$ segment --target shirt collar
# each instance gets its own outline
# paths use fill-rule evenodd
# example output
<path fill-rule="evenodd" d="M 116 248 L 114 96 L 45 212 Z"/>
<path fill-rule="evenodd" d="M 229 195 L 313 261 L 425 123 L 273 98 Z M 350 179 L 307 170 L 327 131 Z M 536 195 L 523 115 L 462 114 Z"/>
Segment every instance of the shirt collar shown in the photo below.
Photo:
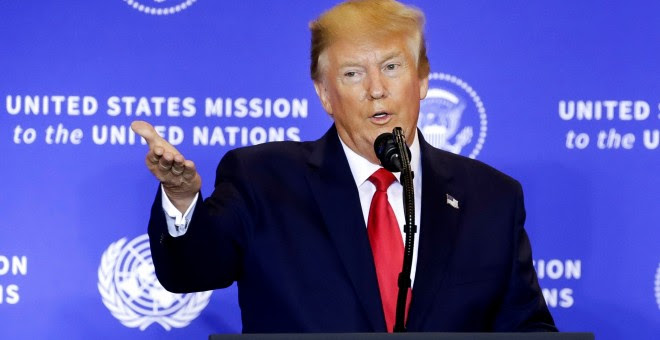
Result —
<path fill-rule="evenodd" d="M 374 164 L 358 154 L 347 146 L 341 138 L 340 136 L 339 139 L 348 161 L 350 169 L 357 187 L 359 187 L 376 171 L 383 166 Z M 420 148 L 418 134 L 417 130 L 415 130 L 415 139 L 410 147 L 411 157 L 411 168 L 416 175 L 419 174 L 420 154 Z M 393 173 L 399 182 L 400 172 Z"/>

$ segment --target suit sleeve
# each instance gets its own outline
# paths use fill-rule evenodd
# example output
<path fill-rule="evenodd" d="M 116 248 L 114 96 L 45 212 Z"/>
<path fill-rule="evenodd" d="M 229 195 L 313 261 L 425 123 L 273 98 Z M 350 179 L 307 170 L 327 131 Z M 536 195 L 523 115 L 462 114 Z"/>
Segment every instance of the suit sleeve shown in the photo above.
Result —
<path fill-rule="evenodd" d="M 188 229 L 184 235 L 174 238 L 169 234 L 161 201 L 161 193 L 159 189 L 152 207 L 148 230 L 152 256 L 157 276 L 163 287 L 172 292 L 181 293 L 210 290 L 227 287 L 240 278 L 243 260 L 247 246 L 247 231 L 251 221 L 247 202 L 248 182 L 239 160 L 232 151 L 224 156 L 216 172 L 215 191 L 204 202 L 199 194 Z"/>
<path fill-rule="evenodd" d="M 513 233 L 513 247 L 511 271 L 507 291 L 495 322 L 495 331 L 520 331 L 524 332 L 545 331 L 557 331 L 552 317 L 548 310 L 538 282 L 537 276 L 533 266 L 530 241 L 524 228 L 525 212 L 523 195 L 521 185 L 516 181 L 516 191 Z"/>

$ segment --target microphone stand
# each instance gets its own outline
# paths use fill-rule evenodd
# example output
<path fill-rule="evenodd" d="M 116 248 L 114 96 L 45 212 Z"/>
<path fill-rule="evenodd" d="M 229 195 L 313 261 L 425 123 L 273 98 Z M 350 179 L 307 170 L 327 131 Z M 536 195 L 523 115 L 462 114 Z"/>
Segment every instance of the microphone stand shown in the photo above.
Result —
<path fill-rule="evenodd" d="M 393 129 L 394 140 L 398 149 L 402 165 L 401 174 L 401 182 L 403 186 L 403 203 L 405 219 L 404 229 L 405 235 L 405 246 L 402 271 L 399 275 L 398 280 L 398 291 L 394 332 L 406 332 L 405 320 L 406 302 L 409 288 L 411 288 L 411 272 L 415 234 L 417 230 L 415 223 L 415 204 L 413 178 L 413 174 L 410 164 L 410 158 L 407 149 L 404 135 L 400 126 Z"/>

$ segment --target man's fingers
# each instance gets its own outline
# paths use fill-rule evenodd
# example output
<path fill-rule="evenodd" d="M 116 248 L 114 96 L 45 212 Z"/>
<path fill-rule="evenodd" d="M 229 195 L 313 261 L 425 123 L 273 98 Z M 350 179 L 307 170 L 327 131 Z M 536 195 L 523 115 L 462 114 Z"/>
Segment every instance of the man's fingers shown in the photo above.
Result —
<path fill-rule="evenodd" d="M 172 165 L 174 160 L 174 156 L 172 153 L 165 151 L 167 152 L 164 152 L 158 163 L 159 170 L 163 172 L 169 172 L 172 167 Z"/>
<path fill-rule="evenodd" d="M 183 156 L 179 154 L 178 154 L 174 156 L 174 159 L 172 165 L 171 171 L 175 176 L 179 176 L 183 174 L 185 165 L 185 160 Z"/>
<path fill-rule="evenodd" d="M 157 168 L 160 175 L 159 177 L 163 183 L 164 182 L 179 183 L 181 175 L 184 180 L 188 181 L 193 179 L 197 173 L 194 162 L 187 160 L 180 154 L 173 154 L 169 152 L 165 152 L 159 159 L 157 163 Z"/>
<path fill-rule="evenodd" d="M 157 147 L 155 148 L 150 150 L 147 154 L 147 164 L 150 165 L 154 165 L 158 163 L 163 153 L 163 149 L 161 147 Z"/>
<path fill-rule="evenodd" d="M 150 152 L 149 154 L 148 152 L 147 159 L 148 163 L 152 164 L 156 164 L 159 162 L 160 158 L 159 156 L 152 152 Z"/>
<path fill-rule="evenodd" d="M 162 139 L 155 130 L 152 125 L 144 121 L 135 121 L 131 123 L 131 129 L 137 134 L 144 138 L 150 146 L 155 142 Z"/>
<path fill-rule="evenodd" d="M 148 167 L 154 176 L 163 184 L 166 189 L 170 188 L 177 195 L 183 192 L 195 194 L 199 189 L 201 182 L 193 162 L 184 158 L 175 148 L 159 135 L 152 125 L 144 121 L 134 121 L 131 125 L 131 129 L 137 134 L 144 138 L 149 145 L 149 152 L 147 153 L 146 162 Z"/>
<path fill-rule="evenodd" d="M 187 159 L 184 163 L 184 168 L 183 175 L 184 179 L 188 180 L 192 180 L 195 176 L 197 174 L 196 167 L 193 161 Z"/>
<path fill-rule="evenodd" d="M 153 152 L 157 159 L 159 159 L 164 155 L 165 151 L 166 150 L 162 147 L 160 146 L 156 146 L 153 148 Z"/>

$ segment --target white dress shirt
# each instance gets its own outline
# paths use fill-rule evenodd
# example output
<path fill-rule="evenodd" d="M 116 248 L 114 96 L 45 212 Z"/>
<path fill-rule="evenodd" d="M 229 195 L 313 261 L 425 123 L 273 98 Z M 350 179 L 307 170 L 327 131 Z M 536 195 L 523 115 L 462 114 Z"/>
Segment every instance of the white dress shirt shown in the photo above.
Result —
<path fill-rule="evenodd" d="M 369 211 L 372 199 L 376 191 L 375 185 L 367 179 L 382 166 L 370 162 L 350 149 L 340 138 L 341 143 L 345 153 L 354 179 L 359 192 L 361 206 L 366 227 L 368 220 Z M 420 151 L 419 140 L 416 135 L 413 143 L 410 147 L 411 155 L 411 168 L 414 173 L 414 177 L 413 181 L 415 197 L 415 222 L 418 231 L 415 236 L 411 272 L 411 279 L 413 283 L 415 278 L 420 230 L 421 202 L 421 180 Z M 388 200 L 393 210 L 400 228 L 403 243 L 405 247 L 405 233 L 404 231 L 405 217 L 403 205 L 403 187 L 400 181 L 400 173 L 394 173 L 397 180 L 387 189 Z"/>
<path fill-rule="evenodd" d="M 359 196 L 365 224 L 368 225 L 368 216 L 372 198 L 376 190 L 376 186 L 367 179 L 382 166 L 370 162 L 350 149 L 340 138 L 341 144 L 347 158 L 349 166 L 359 192 Z M 415 237 L 411 275 L 411 279 L 414 283 L 416 269 L 420 229 L 421 203 L 421 179 L 420 152 L 419 139 L 416 135 L 413 143 L 410 147 L 411 155 L 411 168 L 414 172 L 415 212 L 415 222 L 418 231 Z M 183 214 L 172 204 L 161 185 L 162 195 L 162 205 L 165 212 L 168 229 L 171 236 L 176 237 L 184 235 L 190 222 L 199 193 L 195 197 L 192 203 Z M 398 223 L 402 237 L 402 242 L 405 242 L 405 235 L 403 227 L 405 220 L 403 204 L 403 188 L 400 182 L 400 173 L 393 173 L 397 179 L 387 190 L 388 200 L 392 207 Z"/>

